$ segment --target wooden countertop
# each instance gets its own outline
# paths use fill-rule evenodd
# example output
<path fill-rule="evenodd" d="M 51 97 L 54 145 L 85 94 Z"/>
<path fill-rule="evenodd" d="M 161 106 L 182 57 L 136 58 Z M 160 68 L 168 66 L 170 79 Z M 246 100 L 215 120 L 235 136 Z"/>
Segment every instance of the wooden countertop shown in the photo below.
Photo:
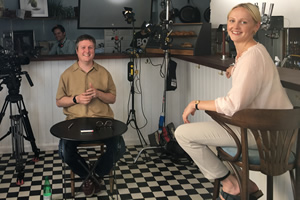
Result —
<path fill-rule="evenodd" d="M 36 57 L 31 58 L 31 61 L 45 61 L 64 60 L 77 60 L 77 55 L 73 54 L 75 55 L 42 55 L 35 58 Z M 121 53 L 104 53 L 102 54 L 97 54 L 95 55 L 95 59 L 118 59 L 129 58 L 133 55 L 129 54 Z M 163 55 L 161 54 L 140 54 L 140 57 L 163 57 Z"/>
<path fill-rule="evenodd" d="M 226 69 L 230 64 L 234 62 L 234 58 L 230 58 L 226 60 L 221 60 L 221 56 L 215 56 L 211 55 L 213 56 L 174 56 L 174 57 L 190 62 L 211 67 L 217 69 L 221 70 L 226 71 Z M 282 85 L 286 88 L 298 91 L 300 91 L 300 70 L 296 70 L 287 68 L 277 67 L 278 70 Z"/>
<path fill-rule="evenodd" d="M 174 57 L 179 59 L 198 64 L 221 70 L 226 71 L 226 70 L 230 65 L 230 64 L 234 63 L 234 59 L 233 58 L 229 58 L 224 60 L 221 60 L 221 56 L 214 55 L 202 56 L 183 56 L 175 55 Z"/>
<path fill-rule="evenodd" d="M 278 69 L 282 85 L 286 88 L 292 89 L 293 90 L 300 91 L 300 70 L 296 70 L 287 68 L 284 68 L 278 67 Z"/>
<path fill-rule="evenodd" d="M 199 56 L 188 56 L 172 55 L 172 57 L 180 59 L 186 61 L 210 67 L 216 69 L 220 70 L 225 71 L 227 67 L 234 62 L 234 58 L 229 58 L 225 60 L 221 60 L 221 56 L 217 55 Z M 293 90 L 300 91 L 300 70 L 296 70 L 285 68 L 278 67 L 278 70 L 282 84 L 286 88 L 292 89 Z M 73 55 L 53 56 L 44 55 L 37 58 L 32 58 L 31 61 L 43 61 L 64 60 L 77 60 L 77 55 Z M 94 59 L 115 59 L 130 58 L 131 56 L 130 54 L 112 53 L 110 54 L 96 54 Z M 140 57 L 163 57 L 163 54 L 140 54 Z"/>

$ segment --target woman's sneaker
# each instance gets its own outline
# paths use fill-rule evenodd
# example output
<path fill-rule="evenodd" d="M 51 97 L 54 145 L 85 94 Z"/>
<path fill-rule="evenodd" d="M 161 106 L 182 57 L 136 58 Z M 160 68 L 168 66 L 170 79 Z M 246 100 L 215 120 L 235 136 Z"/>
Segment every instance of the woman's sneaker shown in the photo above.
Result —
<path fill-rule="evenodd" d="M 84 181 L 82 185 L 82 190 L 84 193 L 86 197 L 90 197 L 93 196 L 93 195 L 95 191 L 95 186 L 92 180 L 91 179 L 87 179 L 89 180 Z"/>

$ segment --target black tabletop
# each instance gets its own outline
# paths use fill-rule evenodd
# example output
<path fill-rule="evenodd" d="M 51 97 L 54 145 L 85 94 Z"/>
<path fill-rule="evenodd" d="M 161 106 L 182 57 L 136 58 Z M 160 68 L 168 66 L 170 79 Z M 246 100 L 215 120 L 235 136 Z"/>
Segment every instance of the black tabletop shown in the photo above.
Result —
<path fill-rule="evenodd" d="M 110 138 L 121 135 L 127 131 L 127 125 L 120 121 L 112 119 L 102 118 L 75 118 L 77 119 L 67 120 L 63 121 L 56 124 L 51 127 L 50 131 L 54 136 L 62 139 L 78 141 L 93 141 L 102 140 Z"/>

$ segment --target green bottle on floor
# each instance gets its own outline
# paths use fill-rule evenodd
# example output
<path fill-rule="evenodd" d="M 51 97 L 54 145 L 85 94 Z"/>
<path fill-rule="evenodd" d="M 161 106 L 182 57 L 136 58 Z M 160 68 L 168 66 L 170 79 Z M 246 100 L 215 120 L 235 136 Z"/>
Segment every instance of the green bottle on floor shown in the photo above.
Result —
<path fill-rule="evenodd" d="M 43 189 L 43 200 L 52 200 L 52 191 L 51 186 L 47 175 L 45 178 L 45 181 Z"/>

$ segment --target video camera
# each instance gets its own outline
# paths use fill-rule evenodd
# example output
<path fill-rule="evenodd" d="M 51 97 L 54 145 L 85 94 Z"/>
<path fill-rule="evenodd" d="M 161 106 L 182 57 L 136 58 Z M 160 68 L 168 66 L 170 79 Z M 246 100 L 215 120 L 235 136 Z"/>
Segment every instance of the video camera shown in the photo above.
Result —
<path fill-rule="evenodd" d="M 6 50 L 2 47 L 0 45 L 0 75 L 11 74 L 20 73 L 21 71 L 21 65 L 25 65 L 30 63 L 30 59 L 27 57 L 20 56 L 15 53 L 14 51 L 10 50 Z"/>
<path fill-rule="evenodd" d="M 26 65 L 30 63 L 30 61 L 29 57 L 21 56 L 20 56 L 13 51 L 11 50 L 7 50 L 0 46 L 0 79 L 3 79 L 1 83 L 0 83 L 0 91 L 4 88 L 2 87 L 1 86 L 2 84 L 6 84 L 9 91 L 9 94 L 18 94 L 19 92 L 20 87 L 21 83 L 21 76 L 24 73 L 31 87 L 33 84 L 29 75 L 26 71 L 22 71 L 21 66 L 22 65 Z"/>

